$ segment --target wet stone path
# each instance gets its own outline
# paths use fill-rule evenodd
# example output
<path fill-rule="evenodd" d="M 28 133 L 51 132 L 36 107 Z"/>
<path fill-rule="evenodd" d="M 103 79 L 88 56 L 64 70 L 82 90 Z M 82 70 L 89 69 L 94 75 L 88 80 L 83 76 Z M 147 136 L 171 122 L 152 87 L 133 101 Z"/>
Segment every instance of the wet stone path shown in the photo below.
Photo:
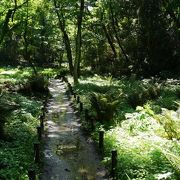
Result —
<path fill-rule="evenodd" d="M 98 156 L 93 146 L 92 141 L 85 137 L 80 129 L 80 125 L 79 120 L 75 114 L 70 102 L 66 94 L 66 87 L 65 83 L 60 80 L 54 79 L 50 81 L 49 89 L 52 97 L 48 102 L 47 107 L 47 112 L 45 120 L 45 135 L 43 140 L 44 142 L 44 152 L 43 166 L 42 173 L 40 177 L 41 180 L 92 180 L 109 179 L 105 177 L 106 171 L 102 166 Z"/>

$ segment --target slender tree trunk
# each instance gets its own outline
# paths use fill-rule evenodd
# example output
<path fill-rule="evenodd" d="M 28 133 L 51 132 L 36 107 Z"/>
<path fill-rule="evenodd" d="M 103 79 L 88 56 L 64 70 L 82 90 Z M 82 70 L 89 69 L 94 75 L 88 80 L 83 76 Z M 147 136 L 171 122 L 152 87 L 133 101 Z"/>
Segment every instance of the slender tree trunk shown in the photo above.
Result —
<path fill-rule="evenodd" d="M 84 8 L 84 0 L 80 0 L 80 10 L 78 15 L 77 24 L 77 29 L 76 44 L 76 52 L 75 56 L 74 69 L 74 83 L 78 83 L 78 71 L 80 64 L 81 57 L 81 53 L 82 37 L 82 23 Z"/>
<path fill-rule="evenodd" d="M 65 21 L 62 13 L 62 11 L 60 15 L 60 13 L 57 9 L 58 9 L 57 2 L 58 1 L 54 0 L 54 7 L 56 8 L 56 13 L 58 18 L 59 26 L 60 29 L 63 35 L 63 38 L 66 50 L 67 57 L 69 66 L 69 70 L 71 74 L 72 76 L 74 72 L 73 63 L 72 51 L 71 49 L 70 40 L 65 28 Z"/>
<path fill-rule="evenodd" d="M 28 50 L 28 48 L 29 44 L 27 35 L 28 31 L 27 33 L 28 28 L 28 24 L 29 14 L 29 0 L 27 0 L 27 4 L 26 19 L 25 28 L 23 37 L 24 37 L 25 52 L 25 58 L 28 62 L 30 66 L 31 66 L 33 70 L 35 75 L 39 75 L 38 74 L 34 65 L 32 61 L 31 60 Z"/>
<path fill-rule="evenodd" d="M 2 33 L 0 39 L 0 45 L 3 41 L 4 37 L 8 31 L 9 28 L 8 27 L 9 22 L 12 15 L 13 11 L 12 9 L 9 9 L 6 15 L 4 23 L 2 29 Z"/>
<path fill-rule="evenodd" d="M 69 65 L 69 69 L 72 76 L 74 72 L 72 71 L 74 70 L 73 65 L 73 60 L 71 47 L 69 37 L 66 31 L 63 31 L 63 35 L 64 33 L 63 37 L 66 49 L 66 52 Z"/>
<path fill-rule="evenodd" d="M 122 45 L 121 44 L 120 39 L 118 35 L 118 32 L 116 28 L 118 27 L 116 27 L 117 25 L 117 20 L 114 16 L 112 5 L 111 3 L 113 2 L 111 2 L 109 3 L 110 15 L 112 16 L 110 16 L 112 24 L 112 27 L 115 34 L 116 39 L 120 49 L 121 49 L 122 53 L 123 53 L 124 57 L 126 60 L 126 62 L 129 62 L 129 59 Z"/>
<path fill-rule="evenodd" d="M 103 29 L 109 44 L 114 54 L 114 58 L 118 57 L 117 56 L 117 53 L 113 42 L 106 27 L 103 23 L 102 25 Z"/>

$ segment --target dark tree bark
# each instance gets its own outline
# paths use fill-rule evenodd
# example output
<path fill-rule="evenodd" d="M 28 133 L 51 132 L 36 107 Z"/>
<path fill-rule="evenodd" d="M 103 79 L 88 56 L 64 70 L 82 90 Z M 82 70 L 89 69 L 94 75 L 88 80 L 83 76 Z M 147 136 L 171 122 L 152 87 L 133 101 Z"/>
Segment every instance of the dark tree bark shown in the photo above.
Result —
<path fill-rule="evenodd" d="M 13 13 L 13 9 L 9 9 L 6 15 L 4 23 L 2 29 L 2 31 L 0 39 L 0 45 L 2 43 L 5 36 L 9 29 L 8 25 L 11 17 Z"/>
<path fill-rule="evenodd" d="M 109 44 L 114 54 L 114 58 L 117 58 L 117 54 L 116 50 L 114 46 L 114 44 L 110 35 L 109 34 L 109 33 L 105 25 L 103 24 L 102 23 L 102 27 L 103 29 Z"/>
<path fill-rule="evenodd" d="M 69 70 L 71 74 L 72 76 L 74 72 L 73 64 L 73 60 L 71 47 L 70 40 L 65 28 L 65 20 L 63 16 L 62 12 L 59 12 L 58 9 L 57 1 L 55 0 L 54 1 L 54 6 L 56 9 L 56 13 L 58 18 L 59 26 L 59 27 L 63 35 L 63 38 L 66 50 L 68 62 L 69 64 Z"/>
<path fill-rule="evenodd" d="M 111 3 L 113 2 L 110 2 L 109 5 L 110 14 L 110 18 L 112 25 L 113 30 L 117 41 L 118 45 L 121 50 L 123 54 L 125 59 L 126 59 L 126 62 L 129 62 L 129 59 L 122 45 L 121 46 L 121 41 L 118 34 L 117 25 L 117 20 L 114 15 L 112 4 Z"/>
<path fill-rule="evenodd" d="M 75 56 L 74 69 L 74 83 L 78 83 L 78 73 L 80 66 L 81 54 L 82 38 L 82 23 L 84 8 L 84 0 L 80 0 L 80 8 L 77 21 L 77 29 L 76 44 L 76 52 Z"/>
<path fill-rule="evenodd" d="M 28 32 L 28 26 L 29 12 L 29 0 L 27 0 L 27 4 L 26 17 L 25 27 L 23 36 L 24 38 L 25 53 L 25 60 L 27 60 L 29 64 L 32 68 L 34 72 L 35 75 L 39 75 L 38 74 L 34 65 L 32 61 L 31 60 L 30 55 L 28 51 L 29 42 L 28 39 L 28 34 L 27 36 Z"/>

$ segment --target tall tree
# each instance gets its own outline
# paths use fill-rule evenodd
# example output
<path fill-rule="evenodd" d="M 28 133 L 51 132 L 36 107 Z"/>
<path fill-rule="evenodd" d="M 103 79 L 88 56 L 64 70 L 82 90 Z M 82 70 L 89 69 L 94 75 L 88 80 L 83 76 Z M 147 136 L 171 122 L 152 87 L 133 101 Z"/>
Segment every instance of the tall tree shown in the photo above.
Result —
<path fill-rule="evenodd" d="M 84 0 L 80 0 L 80 7 L 79 12 L 77 18 L 77 28 L 76 43 L 76 51 L 74 65 L 74 82 L 77 83 L 78 83 L 78 75 L 79 77 L 78 72 L 80 67 L 81 55 L 82 38 L 82 22 L 83 18 L 84 6 Z"/>
<path fill-rule="evenodd" d="M 28 51 L 29 44 L 30 46 L 28 36 L 28 31 L 29 15 L 29 0 L 27 0 L 26 13 L 26 17 L 24 31 L 23 38 L 24 36 L 24 42 L 25 50 L 24 54 L 25 60 L 27 60 L 30 66 L 30 68 L 31 66 L 33 70 L 35 75 L 37 75 L 37 71 L 31 59 L 29 49 Z"/>
<path fill-rule="evenodd" d="M 72 76 L 74 71 L 73 64 L 73 58 L 71 46 L 70 39 L 68 34 L 66 30 L 66 23 L 63 13 L 63 7 L 58 4 L 57 1 L 57 0 L 52 1 L 54 2 L 54 5 L 57 16 L 58 17 L 59 27 L 63 35 L 63 38 L 66 50 L 67 57 L 69 65 L 69 69 Z"/>
<path fill-rule="evenodd" d="M 14 0 L 14 7 L 9 9 L 8 10 L 5 16 L 5 21 L 4 19 L 3 25 L 0 36 L 0 44 L 1 44 L 5 36 L 9 30 L 9 23 L 11 19 L 13 22 L 14 16 L 15 14 L 18 9 L 19 9 L 29 1 L 26 1 L 20 5 L 17 4 L 17 0 Z"/>
<path fill-rule="evenodd" d="M 62 33 L 65 46 L 66 50 L 67 57 L 69 65 L 69 69 L 72 76 L 73 75 L 74 82 L 77 83 L 78 81 L 80 67 L 81 55 L 82 37 L 82 24 L 84 8 L 85 5 L 84 0 L 80 0 L 79 3 L 73 2 L 71 3 L 67 1 L 63 2 L 60 2 L 56 0 L 53 0 L 55 9 L 57 16 L 59 24 L 59 27 Z M 67 20 L 65 20 L 65 13 L 66 9 L 70 9 L 71 11 L 71 18 L 75 15 L 77 14 L 77 23 L 72 25 L 68 25 L 74 27 L 76 29 L 77 27 L 77 31 L 75 34 L 75 38 L 74 42 L 75 46 L 75 53 L 73 57 L 73 55 L 72 46 L 69 35 L 67 31 L 68 26 Z M 80 7 L 76 9 L 76 12 L 72 10 L 73 5 L 78 7 Z M 74 66 L 73 64 L 74 61 Z"/>
<path fill-rule="evenodd" d="M 138 42 L 138 46 L 140 47 L 139 51 L 139 55 L 138 57 L 139 61 L 137 64 L 137 68 L 139 68 L 143 69 L 143 72 L 149 74 L 155 74 L 163 70 L 167 70 L 173 67 L 171 67 L 171 63 L 173 58 L 173 47 L 174 49 L 171 39 L 170 34 L 168 33 L 166 21 L 165 21 L 161 7 L 162 7 L 162 1 L 150 0 L 147 2 L 146 0 L 142 0 L 140 4 L 139 5 L 139 27 Z"/>

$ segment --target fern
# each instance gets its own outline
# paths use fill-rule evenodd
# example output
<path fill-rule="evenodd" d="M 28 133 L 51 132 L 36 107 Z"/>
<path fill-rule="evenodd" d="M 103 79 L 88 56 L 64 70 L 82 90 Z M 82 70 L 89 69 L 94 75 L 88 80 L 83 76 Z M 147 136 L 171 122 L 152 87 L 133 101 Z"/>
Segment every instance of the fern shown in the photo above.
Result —
<path fill-rule="evenodd" d="M 172 110 L 164 109 L 166 108 L 162 109 L 163 113 L 161 114 L 155 114 L 153 110 L 149 107 L 151 106 L 145 105 L 144 108 L 145 108 L 145 112 L 147 113 L 155 119 L 159 123 L 163 126 L 164 130 L 165 131 L 168 138 L 169 139 L 171 140 L 174 139 L 174 138 L 179 140 L 180 138 L 180 129 L 179 131 L 180 124 L 179 113 L 178 111 L 176 112 Z"/>
<path fill-rule="evenodd" d="M 114 118 L 113 117 L 113 116 L 119 102 L 118 100 L 113 100 L 110 95 L 104 94 L 92 93 L 90 97 L 91 105 L 94 110 L 96 113 L 96 119 L 101 122 L 105 121 L 109 121 Z"/>
<path fill-rule="evenodd" d="M 161 148 L 162 153 L 163 153 L 174 168 L 175 168 L 178 173 L 180 173 L 180 159 L 179 155 L 173 154 L 175 153 L 172 153 L 169 151 Z"/>

